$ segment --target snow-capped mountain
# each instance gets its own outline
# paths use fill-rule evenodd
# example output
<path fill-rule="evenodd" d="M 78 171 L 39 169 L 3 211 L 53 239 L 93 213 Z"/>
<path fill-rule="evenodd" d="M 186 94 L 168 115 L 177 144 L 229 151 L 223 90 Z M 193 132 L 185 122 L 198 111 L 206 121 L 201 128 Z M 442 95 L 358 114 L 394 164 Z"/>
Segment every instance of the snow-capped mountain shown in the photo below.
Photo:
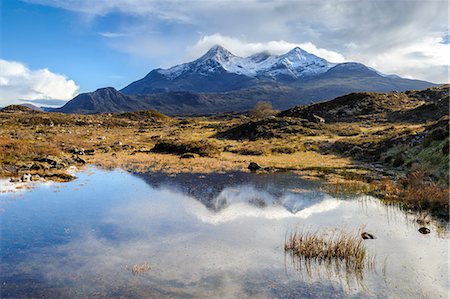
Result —
<path fill-rule="evenodd" d="M 360 63 L 353 62 L 333 63 L 296 47 L 283 55 L 272 55 L 264 51 L 247 57 L 238 57 L 220 46 L 215 46 L 198 59 L 166 69 L 154 69 L 143 78 L 130 84 L 119 91 L 112 88 L 102 89 L 77 96 L 58 111 L 84 113 L 131 111 L 142 109 L 155 109 L 168 114 L 198 114 L 247 110 L 254 106 L 257 101 L 270 101 L 276 109 L 285 109 L 296 105 L 331 99 L 351 92 L 366 91 L 386 92 L 395 90 L 401 91 L 431 87 L 433 83 L 423 81 L 406 79 L 393 75 L 385 75 Z"/>
<path fill-rule="evenodd" d="M 224 70 L 230 73 L 252 77 L 269 78 L 276 78 L 281 75 L 297 79 L 303 77 L 319 74 L 325 72 L 336 64 L 330 63 L 324 59 L 307 52 L 297 47 L 285 54 L 277 56 L 264 52 L 259 53 L 246 57 L 242 57 L 236 56 L 221 46 L 214 46 L 208 52 L 198 59 L 192 62 L 183 64 L 167 69 L 158 69 L 157 71 L 161 74 L 172 80 L 186 73 L 193 72 L 204 75 L 209 75 L 218 71 Z"/>
<path fill-rule="evenodd" d="M 293 81 L 308 77 L 315 76 L 324 73 L 336 65 L 301 49 L 297 47 L 282 55 L 271 55 L 266 52 L 257 53 L 248 57 L 240 57 L 233 54 L 221 46 L 214 46 L 205 54 L 196 60 L 166 69 L 156 69 L 149 73 L 146 77 L 127 86 L 121 91 L 131 94 L 153 93 L 164 91 L 206 91 L 204 92 L 234 90 L 252 85 L 257 81 L 273 81 L 278 82 Z M 216 86 L 207 83 L 217 83 L 216 76 L 219 76 L 222 83 Z M 203 81 L 196 84 L 197 79 Z"/>

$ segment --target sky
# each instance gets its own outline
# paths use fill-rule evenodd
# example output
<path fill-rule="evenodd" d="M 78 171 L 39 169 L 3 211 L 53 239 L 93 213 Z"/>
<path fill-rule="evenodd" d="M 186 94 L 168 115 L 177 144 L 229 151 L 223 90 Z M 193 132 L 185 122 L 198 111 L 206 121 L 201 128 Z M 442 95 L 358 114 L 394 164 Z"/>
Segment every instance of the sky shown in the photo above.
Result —
<path fill-rule="evenodd" d="M 38 104 L 57 105 L 72 98 L 78 94 L 109 86 L 119 89 L 144 76 L 154 68 L 165 68 L 197 58 L 214 45 L 222 45 L 236 55 L 245 56 L 267 50 L 274 54 L 282 54 L 297 46 L 332 62 L 355 61 L 363 63 L 384 73 L 439 83 L 449 82 L 450 49 L 449 26 L 449 1 L 425 0 L 322 0 L 196 0 L 4 0 L 1 4 L 0 53 L 0 106 L 27 101 Z"/>

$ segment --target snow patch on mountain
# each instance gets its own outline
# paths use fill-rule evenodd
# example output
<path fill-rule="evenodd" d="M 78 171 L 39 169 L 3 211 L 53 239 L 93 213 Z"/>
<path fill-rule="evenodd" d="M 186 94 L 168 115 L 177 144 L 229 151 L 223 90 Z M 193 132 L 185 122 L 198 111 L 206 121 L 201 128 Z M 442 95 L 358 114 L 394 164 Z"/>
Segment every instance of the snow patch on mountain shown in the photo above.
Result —
<path fill-rule="evenodd" d="M 206 54 L 194 61 L 175 66 L 168 69 L 159 69 L 156 71 L 171 81 L 182 75 L 192 73 L 198 74 L 206 76 L 214 73 L 226 71 L 227 72 L 250 77 L 276 78 L 280 76 L 287 76 L 296 79 L 309 76 L 317 75 L 325 72 L 335 65 L 322 58 L 318 57 L 299 48 L 295 48 L 287 53 L 282 55 L 272 55 L 267 52 L 262 52 L 246 57 L 240 57 L 233 54 L 221 46 L 213 46 Z"/>

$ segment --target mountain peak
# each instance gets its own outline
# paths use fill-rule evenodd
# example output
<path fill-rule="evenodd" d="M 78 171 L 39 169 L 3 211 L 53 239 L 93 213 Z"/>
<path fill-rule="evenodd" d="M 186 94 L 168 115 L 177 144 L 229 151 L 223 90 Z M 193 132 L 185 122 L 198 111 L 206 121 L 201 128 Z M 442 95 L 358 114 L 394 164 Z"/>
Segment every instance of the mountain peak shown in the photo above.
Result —
<path fill-rule="evenodd" d="M 297 46 L 295 47 L 288 52 L 289 53 L 308 53 L 308 52 Z"/>
<path fill-rule="evenodd" d="M 222 46 L 217 44 L 213 46 L 207 51 L 210 52 L 230 52 Z"/>
<path fill-rule="evenodd" d="M 292 58 L 296 60 L 319 60 L 326 61 L 326 60 L 315 55 L 311 53 L 306 51 L 299 47 L 295 47 L 284 55 L 281 55 L 281 57 L 288 57 Z"/>
<path fill-rule="evenodd" d="M 232 53 L 223 47 L 219 45 L 216 45 L 212 47 L 201 57 L 197 60 L 213 59 L 218 60 L 227 60 L 231 58 L 236 56 L 232 54 Z"/>

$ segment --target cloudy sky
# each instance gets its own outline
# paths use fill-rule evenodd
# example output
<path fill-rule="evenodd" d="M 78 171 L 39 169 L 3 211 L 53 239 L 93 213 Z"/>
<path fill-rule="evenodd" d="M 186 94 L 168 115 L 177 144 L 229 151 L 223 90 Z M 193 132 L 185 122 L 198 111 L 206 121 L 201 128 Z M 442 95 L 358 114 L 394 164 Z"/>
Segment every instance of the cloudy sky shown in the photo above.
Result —
<path fill-rule="evenodd" d="M 1 2 L 0 106 L 16 102 L 20 99 L 31 100 L 53 99 L 68 100 L 78 93 L 95 90 L 100 87 L 111 86 L 119 89 L 131 82 L 142 77 L 153 68 L 170 66 L 197 58 L 213 45 L 220 44 L 235 54 L 244 56 L 265 50 L 279 55 L 297 46 L 333 62 L 358 61 L 386 73 L 393 73 L 406 77 L 438 82 L 448 82 L 450 44 L 449 35 L 449 1 L 381 0 L 338 0 L 334 1 L 306 0 L 283 1 L 279 0 L 199 0 L 195 1 L 169 0 L 8 0 Z"/>

